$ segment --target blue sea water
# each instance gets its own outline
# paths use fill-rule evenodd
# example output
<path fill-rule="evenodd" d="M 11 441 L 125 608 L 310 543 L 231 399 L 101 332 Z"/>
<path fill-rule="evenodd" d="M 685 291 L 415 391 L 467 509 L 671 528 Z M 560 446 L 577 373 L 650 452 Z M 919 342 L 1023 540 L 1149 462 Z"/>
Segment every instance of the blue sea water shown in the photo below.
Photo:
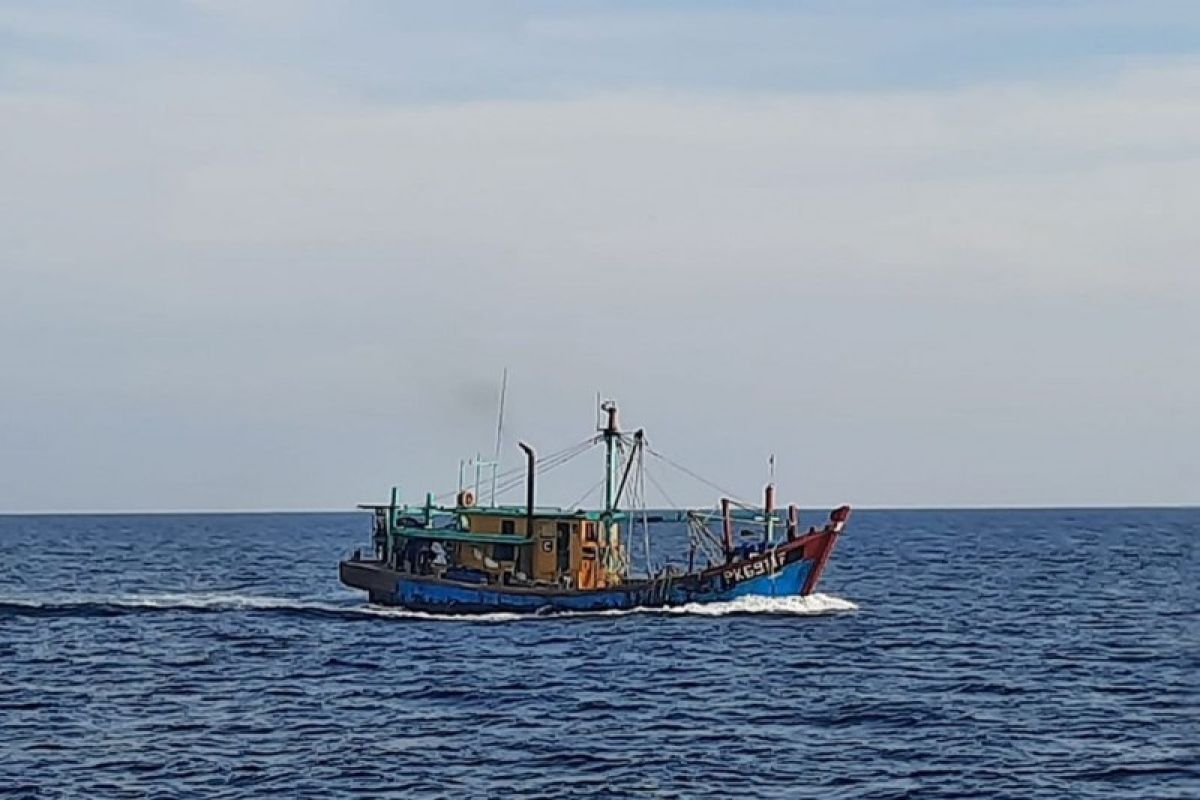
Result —
<path fill-rule="evenodd" d="M 1124 510 L 872 511 L 855 513 L 814 600 L 802 603 L 516 620 L 502 616 L 455 622 L 371 607 L 336 581 L 336 560 L 367 538 L 368 519 L 354 514 L 0 516 L 0 796 L 39 798 L 464 797 L 845 798 L 1198 798 L 1200 790 L 1200 509 Z M 678 525 L 656 530 L 656 547 L 683 539 Z"/>

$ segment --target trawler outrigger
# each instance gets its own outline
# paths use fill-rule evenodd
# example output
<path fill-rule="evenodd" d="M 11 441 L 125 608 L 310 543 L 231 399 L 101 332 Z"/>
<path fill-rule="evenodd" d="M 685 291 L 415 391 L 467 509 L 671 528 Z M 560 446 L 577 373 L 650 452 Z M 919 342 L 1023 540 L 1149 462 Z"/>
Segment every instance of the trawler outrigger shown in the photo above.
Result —
<path fill-rule="evenodd" d="M 437 505 L 430 494 L 421 506 L 400 505 L 394 488 L 389 504 L 358 506 L 373 511 L 373 552 L 368 559 L 359 550 L 338 566 L 342 583 L 368 592 L 370 602 L 444 613 L 594 611 L 726 601 L 747 595 L 802 596 L 812 593 L 849 515 L 848 505 L 834 509 L 823 527 L 800 532 L 796 506 L 789 506 L 784 520 L 777 519 L 773 483 L 766 486 L 764 506 L 758 510 L 724 497 L 717 512 L 686 511 L 689 538 L 685 569 L 668 564 L 654 568 L 651 562 L 648 519 L 643 507 L 641 517 L 645 543 L 645 574 L 631 575 L 631 555 L 621 541 L 621 523 L 637 523 L 637 514 L 621 509 L 622 499 L 645 502 L 645 454 L 651 451 L 641 429 L 630 435 L 619 430 L 616 404 L 602 404 L 604 417 L 597 436 L 539 462 L 524 442 L 526 505 L 497 507 L 494 476 L 491 507 L 476 506 L 476 492 L 463 487 L 462 471 L 453 506 Z M 598 510 L 540 508 L 535 505 L 536 475 L 602 442 L 605 447 L 604 506 Z M 708 526 L 719 519 L 722 533 L 719 537 Z M 740 544 L 735 543 L 734 526 L 742 527 Z"/>

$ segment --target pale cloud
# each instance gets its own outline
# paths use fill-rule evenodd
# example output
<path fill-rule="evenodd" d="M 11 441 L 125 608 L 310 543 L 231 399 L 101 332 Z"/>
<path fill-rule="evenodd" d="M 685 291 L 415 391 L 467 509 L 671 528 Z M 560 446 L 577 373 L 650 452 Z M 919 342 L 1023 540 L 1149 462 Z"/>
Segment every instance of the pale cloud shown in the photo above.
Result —
<path fill-rule="evenodd" d="M 1200 206 L 1200 64 L 1189 58 L 1128 59 L 1094 75 L 847 90 L 596 85 L 536 96 L 388 100 L 311 78 L 311 65 L 205 53 L 151 57 L 85 64 L 26 55 L 10 60 L 0 111 L 0 255 L 5 301 L 0 357 L 8 367 L 0 440 L 15 464 L 0 472 L 0 507 L 340 507 L 398 481 L 414 492 L 452 482 L 457 459 L 491 443 L 485 390 L 506 363 L 514 371 L 513 431 L 549 448 L 585 435 L 594 389 L 616 393 L 665 449 L 751 495 L 770 450 L 803 500 L 904 504 L 1194 502 L 1200 320 L 1193 209 Z M 193 9 L 243 33 L 272 23 L 238 4 L 202 2 Z M 584 37 L 600 23 L 513 21 L 533 37 Z M 318 3 L 279 34 L 294 39 L 331 24 Z M 29 35 L 71 35 L 71 19 L 21 19 Z M 78 30 L 123 42 L 142 24 L 93 28 L 83 19 Z M 676 500 L 710 500 L 699 488 L 670 482 Z M 564 502 L 579 493 L 566 480 L 546 490 Z"/>
<path fill-rule="evenodd" d="M 826 269 L 831 262 L 869 282 L 901 268 L 937 281 L 978 272 L 1003 276 L 1012 289 L 1173 291 L 1195 285 L 1189 257 L 1196 237 L 1187 212 L 1197 201 L 1200 113 L 1191 101 L 1200 83 L 1200 70 L 1188 62 L 1131 71 L 1110 82 L 993 86 L 937 92 L 724 96 L 622 94 L 556 101 L 496 101 L 402 108 L 346 103 L 255 73 L 150 76 L 94 101 L 20 96 L 0 102 L 12 124 L 3 132 L 6 172 L 23 191 L 9 195 L 9 220 L 29 214 L 20 231 L 46 226 L 36 242 L 52 250 L 91 236 L 116 248 L 240 247 L 381 249 L 430 244 L 535 251 L 508 269 L 534 277 L 552 260 L 582 271 L 606 267 L 620 273 L 650 253 L 671 285 L 749 254 L 738 275 Z M 137 190 L 109 203 L 114 174 L 135 182 Z M 49 234 L 55 227 L 74 231 L 71 241 Z"/>

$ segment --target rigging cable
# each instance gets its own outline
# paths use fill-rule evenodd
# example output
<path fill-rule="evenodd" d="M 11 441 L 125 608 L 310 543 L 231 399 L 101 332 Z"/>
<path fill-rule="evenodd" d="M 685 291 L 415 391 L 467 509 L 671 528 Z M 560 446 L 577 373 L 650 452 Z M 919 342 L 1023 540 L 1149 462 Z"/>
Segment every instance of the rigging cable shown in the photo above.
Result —
<path fill-rule="evenodd" d="M 539 477 L 567 463 L 587 449 L 579 450 L 562 457 L 552 460 L 539 461 L 534 473 Z M 503 484 L 498 490 L 499 497 L 526 484 L 527 476 L 519 476 Z"/>
<path fill-rule="evenodd" d="M 647 445 L 647 449 L 650 453 L 669 465 L 711 488 L 719 492 L 724 496 L 747 508 L 752 507 L 748 502 L 741 499 L 734 493 L 720 486 L 678 463 L 651 447 Z"/>
<path fill-rule="evenodd" d="M 538 461 L 535 471 L 536 474 L 541 474 L 565 463 L 593 447 L 595 442 L 590 438 L 553 453 Z M 496 497 L 524 484 L 526 478 L 524 466 L 517 466 L 498 474 Z M 457 492 L 448 492 L 437 496 L 438 501 L 454 497 Z"/>
<path fill-rule="evenodd" d="M 573 503 L 565 507 L 568 509 L 574 509 L 582 507 L 583 504 L 604 485 L 605 479 L 602 478 L 592 486 L 578 499 Z"/>
<path fill-rule="evenodd" d="M 658 491 L 668 503 L 671 508 L 683 508 L 676 503 L 649 471 L 648 469 L 645 469 L 645 476 Z"/>
<path fill-rule="evenodd" d="M 646 505 L 645 482 L 646 478 L 645 459 L 645 450 L 644 446 L 638 451 L 638 469 L 635 483 L 642 513 L 645 565 L 647 576 L 652 574 L 649 522 Z"/>

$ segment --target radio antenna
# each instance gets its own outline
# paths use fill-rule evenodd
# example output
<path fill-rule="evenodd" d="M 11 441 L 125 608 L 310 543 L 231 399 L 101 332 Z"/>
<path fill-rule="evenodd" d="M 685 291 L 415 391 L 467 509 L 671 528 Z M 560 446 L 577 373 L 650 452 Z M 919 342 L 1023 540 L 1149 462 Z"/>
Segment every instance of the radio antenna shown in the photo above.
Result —
<path fill-rule="evenodd" d="M 500 392 L 498 416 L 494 454 L 492 462 L 492 476 L 490 497 L 492 507 L 496 506 L 497 478 L 497 472 L 501 454 L 504 417 L 508 377 L 508 370 L 505 366 L 502 375 L 502 383 Z"/>

